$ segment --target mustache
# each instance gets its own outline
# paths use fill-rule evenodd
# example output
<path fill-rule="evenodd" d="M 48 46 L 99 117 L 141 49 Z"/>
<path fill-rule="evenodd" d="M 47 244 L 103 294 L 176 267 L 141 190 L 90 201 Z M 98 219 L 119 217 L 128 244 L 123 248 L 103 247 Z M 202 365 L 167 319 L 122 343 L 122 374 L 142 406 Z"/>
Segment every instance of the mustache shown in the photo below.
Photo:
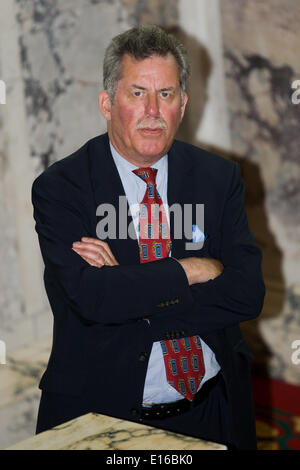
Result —
<path fill-rule="evenodd" d="M 167 129 L 167 125 L 165 121 L 161 118 L 158 118 L 154 120 L 152 119 L 147 118 L 138 123 L 136 129 L 147 128 L 152 129 L 159 128 L 163 130 L 165 130 Z"/>

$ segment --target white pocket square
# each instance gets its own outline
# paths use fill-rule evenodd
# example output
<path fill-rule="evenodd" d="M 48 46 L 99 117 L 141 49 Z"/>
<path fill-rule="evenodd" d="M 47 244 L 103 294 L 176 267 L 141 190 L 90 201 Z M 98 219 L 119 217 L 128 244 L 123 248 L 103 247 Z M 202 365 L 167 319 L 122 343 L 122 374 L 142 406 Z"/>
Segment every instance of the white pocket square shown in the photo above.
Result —
<path fill-rule="evenodd" d="M 192 241 L 193 243 L 204 242 L 206 238 L 206 237 L 202 230 L 196 225 L 192 225 Z"/>

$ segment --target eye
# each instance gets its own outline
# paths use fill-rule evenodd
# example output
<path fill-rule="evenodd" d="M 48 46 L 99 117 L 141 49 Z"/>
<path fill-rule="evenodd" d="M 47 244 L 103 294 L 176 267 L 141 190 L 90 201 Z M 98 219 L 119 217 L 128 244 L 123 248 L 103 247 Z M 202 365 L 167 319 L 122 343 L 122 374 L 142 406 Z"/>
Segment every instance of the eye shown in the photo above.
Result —
<path fill-rule="evenodd" d="M 160 93 L 162 98 L 168 98 L 170 94 L 167 92 L 164 91 Z"/>
<path fill-rule="evenodd" d="M 142 96 L 142 92 L 140 91 L 134 91 L 134 93 L 133 93 L 135 97 L 141 97 Z"/>

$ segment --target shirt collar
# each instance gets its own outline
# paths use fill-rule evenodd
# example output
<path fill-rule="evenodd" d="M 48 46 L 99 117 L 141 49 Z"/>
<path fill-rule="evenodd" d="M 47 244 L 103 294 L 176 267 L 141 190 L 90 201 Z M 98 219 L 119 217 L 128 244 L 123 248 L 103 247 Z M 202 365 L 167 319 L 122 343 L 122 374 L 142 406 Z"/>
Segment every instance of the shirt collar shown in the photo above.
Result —
<path fill-rule="evenodd" d="M 139 168 L 127 160 L 119 154 L 110 141 L 109 140 L 111 152 L 117 166 L 118 167 L 122 167 L 122 169 L 128 172 L 131 172 L 135 169 Z M 150 166 L 152 167 L 150 168 L 154 168 L 158 169 L 158 173 L 161 170 L 165 170 L 167 167 L 168 158 L 168 154 L 165 154 L 164 156 L 160 158 L 157 162 Z"/>

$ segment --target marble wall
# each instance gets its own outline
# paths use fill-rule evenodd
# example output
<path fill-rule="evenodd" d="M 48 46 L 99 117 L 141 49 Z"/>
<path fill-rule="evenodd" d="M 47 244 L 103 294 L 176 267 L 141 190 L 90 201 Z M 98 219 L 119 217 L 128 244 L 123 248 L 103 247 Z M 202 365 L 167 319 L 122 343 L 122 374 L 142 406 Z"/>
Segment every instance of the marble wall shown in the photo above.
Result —
<path fill-rule="evenodd" d="M 25 106 L 25 98 L 18 40 L 19 31 L 15 14 L 14 3 L 6 0 L 1 2 L 0 27 L 0 68 L 1 78 L 6 82 L 6 104 L 0 106 L 0 178 L 1 208 L 0 213 L 1 239 L 0 312 L 0 338 L 6 342 L 8 351 L 34 340 L 38 332 L 42 332 L 44 318 L 48 328 L 50 317 L 43 314 L 47 304 L 42 283 L 42 277 L 41 260 L 37 250 L 36 238 L 33 234 L 32 206 L 30 200 L 30 188 L 35 175 L 29 151 Z"/>
<path fill-rule="evenodd" d="M 101 65 L 104 51 L 111 37 L 137 24 L 156 23 L 176 34 L 187 46 L 192 62 L 192 79 L 189 85 L 190 102 L 178 137 L 238 161 L 242 169 L 247 191 L 246 204 L 250 225 L 264 254 L 263 268 L 267 285 L 266 301 L 262 317 L 242 326 L 255 356 L 255 369 L 278 378 L 296 383 L 300 382 L 300 367 L 291 362 L 291 341 L 300 338 L 299 314 L 300 304 L 299 240 L 300 236 L 299 203 L 300 158 L 298 154 L 300 106 L 291 103 L 291 82 L 300 77 L 300 63 L 297 53 L 297 28 L 300 23 L 300 6 L 298 0 L 226 0 L 15 0 L 0 0 L 0 79 L 5 81 L 7 88 L 6 105 L 0 104 L 0 201 L 1 257 L 0 280 L 0 339 L 6 342 L 8 357 L 5 379 L 0 364 L 0 383 L 9 380 L 7 374 L 10 369 L 13 376 L 11 388 L 0 388 L 0 394 L 9 393 L 11 399 L 0 399 L 1 434 L 7 436 L 1 445 L 7 445 L 34 432 L 39 390 L 18 394 L 24 380 L 30 376 L 36 383 L 50 345 L 52 319 L 42 281 L 43 267 L 33 223 L 30 190 L 33 179 L 51 163 L 71 153 L 90 138 L 105 131 L 106 125 L 98 110 L 97 97 L 102 81 Z M 26 347 L 26 363 L 16 379 L 16 358 L 23 356 Z M 30 363 L 36 361 L 41 339 L 43 359 L 31 374 Z M 17 408 L 21 412 L 14 418 Z M 16 432 L 22 428 L 22 436 Z"/>
<path fill-rule="evenodd" d="M 263 315 L 257 321 L 245 326 L 245 331 L 256 354 L 256 365 L 277 378 L 300 384 L 300 366 L 292 363 L 292 341 L 300 339 L 300 214 L 299 210 L 300 196 L 300 134 L 299 130 L 300 106 L 292 103 L 292 82 L 300 77 L 300 63 L 297 39 L 299 34 L 300 14 L 300 3 L 296 0 L 266 0 L 262 2 L 258 0 L 230 0 L 221 4 L 227 95 L 233 153 L 241 163 L 247 188 L 247 209 L 251 227 L 264 253 L 263 268 L 268 290 Z"/>

